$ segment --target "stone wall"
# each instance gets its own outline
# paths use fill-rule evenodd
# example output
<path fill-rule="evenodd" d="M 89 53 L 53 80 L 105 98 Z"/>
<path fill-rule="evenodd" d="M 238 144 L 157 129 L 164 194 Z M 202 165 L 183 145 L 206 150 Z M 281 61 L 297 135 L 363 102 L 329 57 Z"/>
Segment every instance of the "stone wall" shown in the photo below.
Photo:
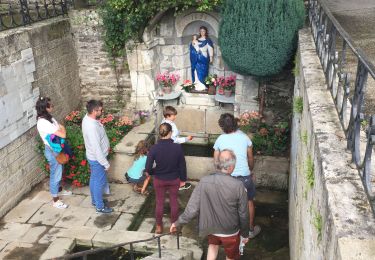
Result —
<path fill-rule="evenodd" d="M 291 163 L 289 183 L 289 242 L 291 259 L 375 259 L 375 220 L 359 174 L 355 167 L 351 167 L 351 154 L 346 148 L 346 142 L 332 98 L 326 87 L 325 79 L 320 62 L 316 54 L 315 46 L 309 29 L 303 29 L 299 33 L 298 67 L 294 94 L 295 98 L 303 98 L 303 113 L 294 112 L 292 132 Z"/>
<path fill-rule="evenodd" d="M 104 48 L 104 43 L 102 38 L 103 34 L 101 19 L 95 9 L 84 9 L 82 10 L 71 10 L 69 13 L 75 45 L 78 57 L 79 74 L 83 104 L 90 99 L 99 99 L 105 102 L 106 107 L 114 109 L 121 109 L 130 99 L 131 84 L 129 71 L 127 65 L 127 58 L 117 60 L 117 75 L 115 71 L 113 64 Z"/>
<path fill-rule="evenodd" d="M 70 111 L 80 106 L 80 95 L 77 60 L 72 38 L 69 20 L 65 18 L 56 18 L 33 24 L 32 26 L 4 31 L 0 33 L 0 99 L 2 106 L 0 110 L 1 123 L 0 128 L 0 139 L 2 144 L 0 148 L 0 191 L 0 216 L 14 206 L 22 196 L 44 177 L 38 168 L 40 157 L 36 152 L 35 106 L 35 102 L 39 95 L 51 97 L 56 111 L 54 115 L 60 122 Z"/>

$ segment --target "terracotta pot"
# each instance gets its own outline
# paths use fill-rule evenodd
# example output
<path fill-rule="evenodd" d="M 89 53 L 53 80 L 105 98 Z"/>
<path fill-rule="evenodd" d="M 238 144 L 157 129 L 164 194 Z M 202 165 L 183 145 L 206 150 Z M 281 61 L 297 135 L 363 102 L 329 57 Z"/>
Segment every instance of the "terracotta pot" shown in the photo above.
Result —
<path fill-rule="evenodd" d="M 208 95 L 215 95 L 216 94 L 216 90 L 215 87 L 210 85 L 208 88 Z"/>
<path fill-rule="evenodd" d="M 232 90 L 228 90 L 224 89 L 224 95 L 227 97 L 231 97 L 232 94 Z"/>
<path fill-rule="evenodd" d="M 164 86 L 162 89 L 163 93 L 168 94 L 170 94 L 172 91 L 172 87 L 166 86 L 168 87 Z"/>

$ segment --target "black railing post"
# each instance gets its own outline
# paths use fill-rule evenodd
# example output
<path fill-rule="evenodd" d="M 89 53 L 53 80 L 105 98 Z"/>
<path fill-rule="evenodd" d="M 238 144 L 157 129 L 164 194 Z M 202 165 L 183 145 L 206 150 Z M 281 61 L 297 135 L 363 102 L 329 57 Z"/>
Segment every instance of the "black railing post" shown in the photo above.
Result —
<path fill-rule="evenodd" d="M 179 232 L 177 232 L 177 249 L 180 249 L 180 245 L 179 236 Z"/>
<path fill-rule="evenodd" d="M 131 260 L 134 260 L 134 250 L 133 245 L 134 244 L 130 243 L 130 256 Z"/>
<path fill-rule="evenodd" d="M 160 237 L 157 237 L 158 251 L 159 258 L 161 258 L 161 244 Z"/>

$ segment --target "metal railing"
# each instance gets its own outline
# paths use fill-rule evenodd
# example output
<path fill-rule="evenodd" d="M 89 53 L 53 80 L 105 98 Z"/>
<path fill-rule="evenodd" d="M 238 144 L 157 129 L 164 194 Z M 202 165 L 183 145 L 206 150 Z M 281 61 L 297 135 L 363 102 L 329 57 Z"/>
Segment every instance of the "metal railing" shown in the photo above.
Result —
<path fill-rule="evenodd" d="M 59 16 L 63 16 L 68 14 L 68 7 L 70 6 L 70 2 L 67 0 L 37 0 L 33 1 L 25 0 L 0 0 L 0 31 L 15 28 L 21 26 L 25 26 L 40 21 Z"/>
<path fill-rule="evenodd" d="M 161 240 L 160 238 L 167 235 L 176 235 L 177 247 L 177 249 L 180 249 L 180 234 L 181 233 L 178 232 L 174 233 L 168 233 L 156 236 L 146 239 L 127 242 L 118 244 L 108 247 L 98 248 L 84 251 L 66 255 L 59 257 L 53 258 L 54 260 L 61 259 L 69 259 L 81 257 L 85 260 L 86 260 L 88 255 L 94 255 L 102 252 L 119 248 L 129 245 L 129 251 L 131 259 L 131 260 L 135 260 L 134 255 L 135 251 L 134 248 L 134 244 L 139 243 L 146 242 L 154 240 L 157 240 L 158 248 L 158 257 L 161 258 Z"/>
<path fill-rule="evenodd" d="M 352 152 L 352 159 L 360 173 L 361 177 L 370 200 L 375 200 L 375 193 L 374 189 L 375 179 L 371 172 L 372 154 L 375 141 L 375 116 L 372 111 L 365 113 L 365 90 L 369 80 L 375 83 L 375 68 L 361 49 L 356 47 L 352 39 L 335 18 L 329 10 L 324 0 L 309 0 L 309 18 L 313 36 L 315 41 L 317 53 L 320 59 L 326 78 L 327 86 L 331 93 L 343 128 L 347 139 L 347 148 Z"/>

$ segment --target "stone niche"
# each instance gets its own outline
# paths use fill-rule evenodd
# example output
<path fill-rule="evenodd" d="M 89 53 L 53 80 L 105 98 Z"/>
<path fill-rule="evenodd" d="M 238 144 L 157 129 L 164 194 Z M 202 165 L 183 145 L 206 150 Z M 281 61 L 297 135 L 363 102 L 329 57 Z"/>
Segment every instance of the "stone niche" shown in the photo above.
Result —
<path fill-rule="evenodd" d="M 209 74 L 216 74 L 219 76 L 227 76 L 235 73 L 237 77 L 235 96 L 235 102 L 233 106 L 226 106 L 230 111 L 239 113 L 246 110 L 258 110 L 258 104 L 256 100 L 258 92 L 258 84 L 252 77 L 240 75 L 233 72 L 224 64 L 218 44 L 218 34 L 220 19 L 219 14 L 215 12 L 199 12 L 193 9 L 189 9 L 182 13 L 175 16 L 172 10 L 159 13 L 152 19 L 143 34 L 143 43 L 135 45 L 129 44 L 127 50 L 127 55 L 129 66 L 132 86 L 131 103 L 132 107 L 138 109 L 150 109 L 154 101 L 155 92 L 159 89 L 155 78 L 157 73 L 167 71 L 166 70 L 180 74 L 180 80 L 176 85 L 175 89 L 180 90 L 180 86 L 185 79 L 191 79 L 191 68 L 189 54 L 189 44 L 192 39 L 192 35 L 199 32 L 199 26 L 207 26 L 209 35 L 214 44 L 214 60 L 209 69 Z M 207 103 L 208 109 L 212 109 L 212 99 L 206 94 L 199 94 L 189 95 L 183 91 L 181 100 L 179 107 L 182 103 L 186 107 L 190 103 L 197 103 L 191 99 L 200 99 L 200 106 L 191 106 L 190 109 L 206 109 L 203 103 Z M 220 105 L 216 102 L 217 110 Z"/>

